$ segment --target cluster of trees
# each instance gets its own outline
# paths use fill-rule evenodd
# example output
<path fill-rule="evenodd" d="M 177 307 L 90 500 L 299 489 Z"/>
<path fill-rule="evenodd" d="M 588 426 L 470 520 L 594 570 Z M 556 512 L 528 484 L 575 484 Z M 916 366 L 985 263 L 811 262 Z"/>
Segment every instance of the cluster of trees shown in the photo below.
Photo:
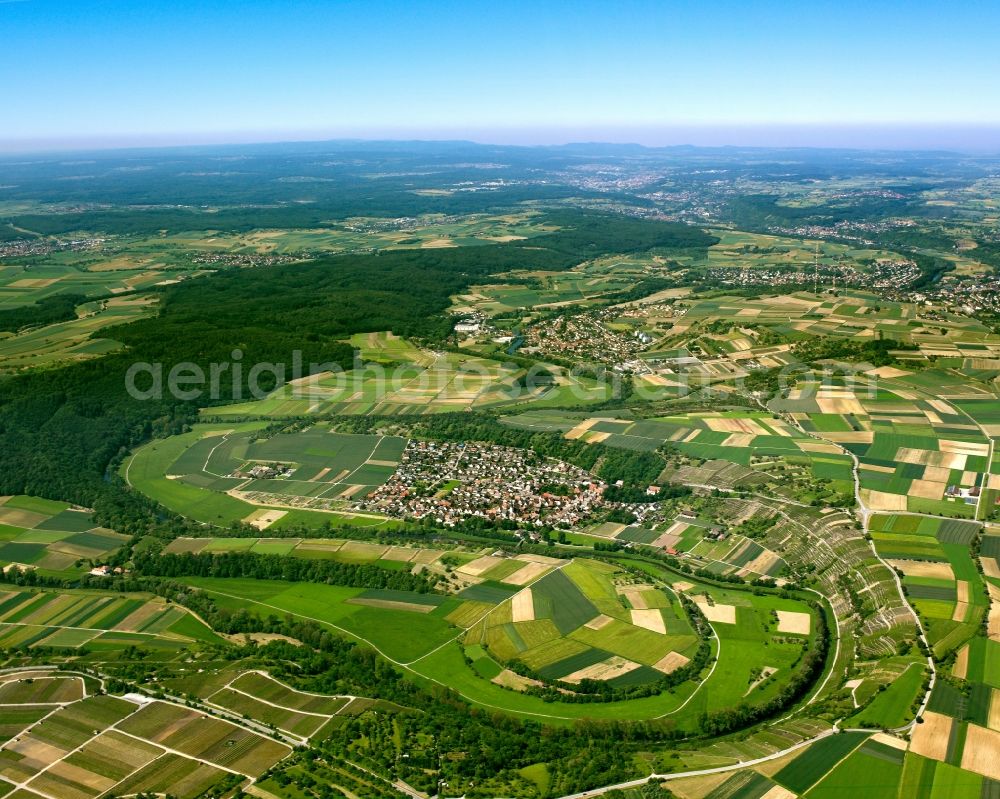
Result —
<path fill-rule="evenodd" d="M 891 351 L 914 351 L 920 349 L 917 345 L 888 338 L 861 340 L 847 338 L 813 337 L 794 346 L 792 350 L 795 356 L 807 363 L 813 363 L 825 360 L 841 361 L 872 364 L 875 368 L 899 363 Z"/>
<path fill-rule="evenodd" d="M 425 593 L 434 591 L 438 576 L 427 572 L 415 573 L 386 569 L 375 565 L 346 563 L 329 560 L 315 560 L 277 555 L 240 552 L 210 554 L 180 553 L 165 554 L 143 553 L 134 556 L 134 569 L 137 575 L 171 578 L 186 576 L 225 578 L 245 578 L 320 583 L 359 588 L 400 590 Z"/>
<path fill-rule="evenodd" d="M 82 295 L 66 293 L 53 295 L 42 299 L 30 305 L 4 309 L 0 309 L 0 332 L 16 332 L 25 327 L 41 326 L 74 319 L 76 318 L 76 306 L 88 300 Z"/>

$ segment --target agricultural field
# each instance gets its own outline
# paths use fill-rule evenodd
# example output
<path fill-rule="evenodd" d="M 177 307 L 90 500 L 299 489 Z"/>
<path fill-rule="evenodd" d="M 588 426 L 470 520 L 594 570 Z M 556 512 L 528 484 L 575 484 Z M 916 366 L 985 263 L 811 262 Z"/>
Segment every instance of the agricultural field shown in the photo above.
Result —
<path fill-rule="evenodd" d="M 347 505 L 387 481 L 398 464 L 406 439 L 395 437 L 352 435 L 333 432 L 328 424 L 320 423 L 305 430 L 259 438 L 263 424 L 251 423 L 228 428 L 199 424 L 191 432 L 148 444 L 122 465 L 121 473 L 126 480 L 177 512 L 194 519 L 219 526 L 242 520 L 260 529 L 280 529 L 289 524 L 309 524 L 317 527 L 326 522 L 367 526 L 388 524 L 384 516 L 347 512 Z"/>
<path fill-rule="evenodd" d="M 803 271 L 810 273 L 817 259 L 821 267 L 847 264 L 863 270 L 868 262 L 895 257 L 893 253 L 884 250 L 855 247 L 818 239 L 804 239 L 717 228 L 712 228 L 712 233 L 719 238 L 719 242 L 708 249 L 706 260 L 692 261 L 679 260 L 681 264 L 690 268 L 752 270 L 758 269 Z"/>
<path fill-rule="evenodd" d="M 164 649 L 178 649 L 199 642 L 218 642 L 220 638 L 202 622 L 181 608 L 158 599 L 146 599 L 92 591 L 27 590 L 8 587 L 0 596 L 0 647 L 25 651 L 39 647 L 70 650 L 108 650 L 132 644 Z"/>
<path fill-rule="evenodd" d="M 22 712 L 37 708 L 44 715 L 29 721 L 0 745 L 0 779 L 21 786 L 25 796 L 62 797 L 69 799 L 94 799 L 98 796 L 167 791 L 181 799 L 193 799 L 214 786 L 246 784 L 292 752 L 290 746 L 233 723 L 179 705 L 134 694 L 119 697 L 100 693 L 93 678 L 28 671 L 5 676 L 0 691 L 20 693 Z"/>
<path fill-rule="evenodd" d="M 353 337 L 352 342 L 358 349 L 360 359 L 356 368 L 336 373 L 326 372 L 292 381 L 259 400 L 205 409 L 202 415 L 214 419 L 252 416 L 278 419 L 311 415 L 413 415 L 489 409 L 520 404 L 578 404 L 597 403 L 607 398 L 609 390 L 604 382 L 570 374 L 568 370 L 556 366 L 548 370 L 555 376 L 543 384 L 527 386 L 521 381 L 527 370 L 487 358 L 449 352 L 437 353 L 419 349 L 404 340 L 381 333 Z"/>
<path fill-rule="evenodd" d="M 686 483 L 755 488 L 767 487 L 791 498 L 806 502 L 819 500 L 832 504 L 843 504 L 853 489 L 850 457 L 837 447 L 810 437 L 777 415 L 754 412 L 704 412 L 642 418 L 610 414 L 597 416 L 561 411 L 531 410 L 502 418 L 505 423 L 517 428 L 562 433 L 569 439 L 640 451 L 666 450 L 672 466 L 660 479 Z"/>
<path fill-rule="evenodd" d="M 204 672 L 165 681 L 166 688 L 182 690 L 188 695 L 197 697 L 202 704 L 221 712 L 252 720 L 275 730 L 285 738 L 306 746 L 310 740 L 320 740 L 334 729 L 342 726 L 352 718 L 369 711 L 391 711 L 400 709 L 391 703 L 352 695 L 334 695 L 306 692 L 294 689 L 264 671 L 235 666 L 221 671 Z"/>
<path fill-rule="evenodd" d="M 985 518 L 995 512 L 996 494 L 988 478 L 992 465 L 993 442 L 987 426 L 963 409 L 962 399 L 978 393 L 937 371 L 914 372 L 884 366 L 871 374 L 853 376 L 831 384 L 806 383 L 770 404 L 771 409 L 785 414 L 812 434 L 840 446 L 858 458 L 861 499 L 871 511 L 901 511 L 970 519 Z M 976 410 L 983 419 L 988 418 L 988 407 Z M 944 388 L 931 389 L 938 379 Z"/>
<path fill-rule="evenodd" d="M 467 293 L 453 296 L 451 312 L 458 314 L 479 313 L 489 316 L 533 309 L 550 309 L 565 305 L 584 306 L 598 304 L 603 298 L 631 287 L 631 280 L 620 272 L 612 275 L 593 275 L 583 269 L 563 272 L 527 271 L 512 273 L 507 276 L 512 282 L 471 286 Z"/>
<path fill-rule="evenodd" d="M 78 318 L 41 327 L 36 327 L 15 333 L 0 333 L 0 372 L 13 372 L 50 367 L 96 357 L 120 349 L 122 345 L 112 339 L 102 337 L 100 331 L 107 327 L 131 322 L 155 311 L 155 299 L 148 295 L 134 294 L 85 303 L 77 307 Z"/>
<path fill-rule="evenodd" d="M 369 644 L 397 666 L 419 678 L 451 687 L 474 703 L 558 721 L 590 716 L 646 718 L 683 711 L 679 721 L 743 701 L 764 701 L 779 690 L 815 633 L 814 613 L 800 601 L 714 588 L 682 580 L 672 586 L 651 576 L 643 583 L 615 567 L 584 559 L 565 561 L 528 556 L 509 558 L 481 555 L 455 569 L 464 587 L 448 597 L 250 580 L 191 578 L 187 582 L 210 595 L 221 607 L 244 608 L 263 614 L 287 612 L 325 625 L 341 634 Z M 692 618 L 707 619 L 708 647 L 721 650 L 719 665 L 704 676 L 702 666 L 673 690 L 645 698 L 590 704 L 545 701 L 524 691 L 533 683 L 509 668 L 515 660 L 529 667 L 542 679 L 569 686 L 576 680 L 607 680 L 611 687 L 625 689 L 659 681 L 697 658 L 701 637 Z"/>
<path fill-rule="evenodd" d="M 127 537 L 96 525 L 91 511 L 72 507 L 68 504 L 24 496 L 0 497 L 0 565 L 7 567 L 15 563 L 20 568 L 33 570 L 43 575 L 56 576 L 81 573 L 127 543 Z"/>

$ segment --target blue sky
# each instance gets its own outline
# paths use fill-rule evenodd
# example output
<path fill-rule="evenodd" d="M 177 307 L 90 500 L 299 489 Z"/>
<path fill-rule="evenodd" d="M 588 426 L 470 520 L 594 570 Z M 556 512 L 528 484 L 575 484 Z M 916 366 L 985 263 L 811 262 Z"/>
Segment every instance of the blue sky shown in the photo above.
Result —
<path fill-rule="evenodd" d="M 770 2 L 718 0 L 642 2 L 450 2 L 214 0 L 105 1 L 0 0 L 0 75 L 3 81 L 0 141 L 19 148 L 65 142 L 122 143 L 328 137 L 333 136 L 459 138 L 500 141 L 636 140 L 648 143 L 721 142 L 773 137 L 830 136 L 872 129 L 924 131 L 923 136 L 989 136 L 1000 127 L 1000 2 L 899 0 Z"/>

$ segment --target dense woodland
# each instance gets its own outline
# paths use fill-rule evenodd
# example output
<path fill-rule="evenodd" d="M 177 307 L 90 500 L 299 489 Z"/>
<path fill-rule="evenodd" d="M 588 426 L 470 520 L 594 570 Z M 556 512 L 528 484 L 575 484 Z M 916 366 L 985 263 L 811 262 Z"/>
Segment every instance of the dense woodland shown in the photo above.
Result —
<path fill-rule="evenodd" d="M 136 576 L 155 576 L 169 578 L 184 576 L 223 578 L 243 578 L 320 583 L 350 587 L 407 591 L 426 593 L 434 591 L 438 576 L 429 572 L 413 573 L 382 568 L 376 565 L 347 563 L 331 560 L 314 560 L 276 555 L 241 552 L 210 554 L 181 553 L 177 554 L 140 554 L 133 559 Z"/>
<path fill-rule="evenodd" d="M 50 296 L 29 305 L 0 310 L 0 332 L 17 332 L 25 327 L 43 326 L 76 318 L 76 306 L 88 300 L 82 295 L 64 293 Z"/>

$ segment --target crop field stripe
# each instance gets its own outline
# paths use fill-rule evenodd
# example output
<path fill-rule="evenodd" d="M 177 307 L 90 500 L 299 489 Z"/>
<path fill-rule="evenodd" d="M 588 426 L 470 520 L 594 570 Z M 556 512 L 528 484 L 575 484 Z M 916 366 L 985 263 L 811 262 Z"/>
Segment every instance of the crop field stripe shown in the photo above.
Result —
<path fill-rule="evenodd" d="M 868 738 L 868 733 L 845 732 L 832 735 L 817 742 L 774 775 L 774 780 L 798 794 L 803 794 L 819 781 L 863 742 Z"/>
<path fill-rule="evenodd" d="M 35 595 L 29 592 L 15 592 L 13 595 L 0 602 L 0 620 L 5 614 Z"/>
<path fill-rule="evenodd" d="M 537 606 L 547 600 L 551 605 L 551 618 L 562 635 L 566 635 L 601 614 L 572 581 L 557 569 L 533 584 L 532 591 Z"/>

